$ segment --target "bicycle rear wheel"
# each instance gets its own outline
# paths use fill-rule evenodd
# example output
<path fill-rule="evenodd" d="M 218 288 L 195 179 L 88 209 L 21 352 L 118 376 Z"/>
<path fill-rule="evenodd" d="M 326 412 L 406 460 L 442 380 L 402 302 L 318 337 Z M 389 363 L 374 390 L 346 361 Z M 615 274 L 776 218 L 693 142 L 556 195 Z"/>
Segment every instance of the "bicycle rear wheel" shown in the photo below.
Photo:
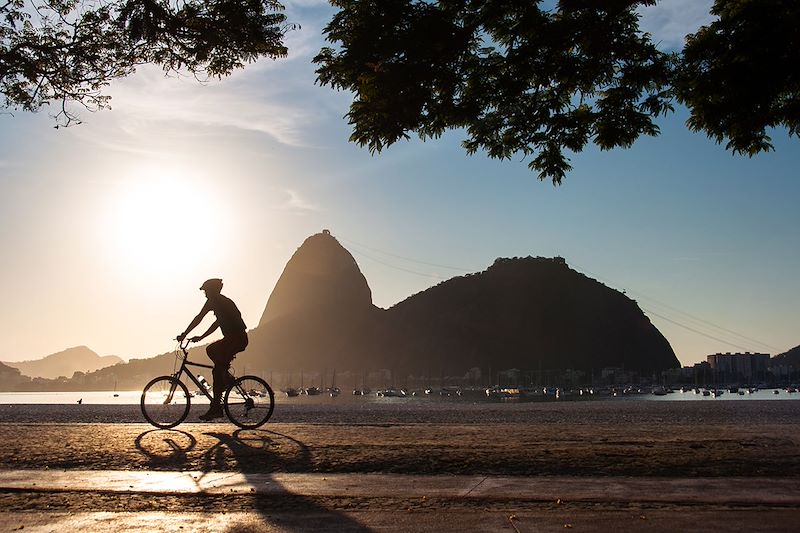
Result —
<path fill-rule="evenodd" d="M 252 429 L 263 425 L 271 416 L 274 410 L 274 395 L 273 391 L 266 381 L 256 376 L 249 375 L 237 378 L 234 382 L 225 392 L 223 404 L 227 417 L 237 426 L 244 429 Z"/>
<path fill-rule="evenodd" d="M 190 407 L 190 396 L 186 385 L 173 376 L 161 376 L 153 379 L 146 385 L 142 393 L 140 403 L 142 414 L 149 423 L 159 428 L 166 429 L 174 427 L 184 421 L 188 415 Z"/>

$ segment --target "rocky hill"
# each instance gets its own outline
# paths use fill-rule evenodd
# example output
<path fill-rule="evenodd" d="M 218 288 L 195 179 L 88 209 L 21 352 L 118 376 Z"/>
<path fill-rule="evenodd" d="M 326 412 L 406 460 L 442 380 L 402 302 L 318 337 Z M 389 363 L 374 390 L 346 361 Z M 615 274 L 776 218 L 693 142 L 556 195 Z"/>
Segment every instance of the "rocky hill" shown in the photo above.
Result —
<path fill-rule="evenodd" d="M 0 390 L 4 391 L 11 390 L 15 390 L 21 384 L 31 380 L 21 375 L 19 370 L 1 363 L 0 364 Z"/>
<path fill-rule="evenodd" d="M 18 369 L 23 375 L 35 378 L 55 379 L 61 376 L 70 377 L 77 371 L 84 372 L 90 372 L 122 362 L 122 359 L 116 356 L 100 356 L 85 346 L 79 346 L 46 356 L 42 359 L 19 362 L 4 362 L 8 366 Z"/>
<path fill-rule="evenodd" d="M 291 257 L 268 300 L 259 325 L 263 326 L 274 320 L 298 313 L 303 314 L 312 310 L 318 310 L 323 313 L 353 315 L 361 315 L 375 310 L 372 301 L 371 291 L 354 258 L 326 229 L 322 233 L 309 236 Z"/>
<path fill-rule="evenodd" d="M 306 239 L 288 262 L 268 301 L 258 328 L 250 332 L 250 348 L 238 357 L 240 364 L 253 368 L 292 370 L 333 368 L 358 369 L 374 367 L 373 354 L 366 352 L 364 347 L 383 311 L 372 304 L 371 291 L 354 258 L 326 229 L 325 230 Z"/>
<path fill-rule="evenodd" d="M 258 327 L 250 331 L 250 344 L 234 363 L 239 373 L 320 371 L 325 370 L 352 371 L 359 375 L 367 370 L 390 369 L 396 376 L 412 374 L 419 376 L 462 375 L 470 368 L 479 367 L 483 375 L 513 368 L 530 371 L 597 370 L 612 366 L 647 373 L 681 366 L 669 344 L 631 298 L 571 269 L 562 258 L 532 258 L 498 259 L 486 271 L 451 279 L 412 296 L 387 310 L 374 306 L 368 284 L 352 255 L 326 230 L 305 240 L 287 264 L 267 303 Z M 175 361 L 174 354 L 163 354 L 154 358 L 135 360 L 77 376 L 71 386 L 83 389 L 139 388 L 152 377 L 172 371 Z M 192 360 L 205 363 L 204 346 L 193 348 Z M 61 376 L 70 370 L 58 370 Z"/>
<path fill-rule="evenodd" d="M 251 335 L 251 346 L 239 359 L 252 368 L 290 370 L 334 368 L 350 370 L 388 368 L 398 372 L 434 375 L 463 372 L 472 367 L 480 367 L 483 371 L 513 368 L 532 370 L 580 369 L 590 371 L 612 366 L 647 372 L 681 366 L 668 342 L 630 298 L 569 268 L 563 259 L 530 258 L 499 259 L 485 272 L 454 278 L 411 297 L 385 311 L 372 305 L 370 288 L 352 257 L 328 231 L 309 237 L 289 261 L 270 299 L 259 326 Z"/>
<path fill-rule="evenodd" d="M 800 345 L 799 345 L 781 354 L 779 354 L 772 358 L 770 365 L 782 365 L 793 366 L 800 369 Z"/>
<path fill-rule="evenodd" d="M 448 373 L 473 367 L 500 369 L 556 370 L 568 368 L 589 371 L 609 367 L 622 367 L 648 373 L 680 365 L 670 345 L 634 302 L 623 294 L 573 270 L 560 258 L 527 258 L 499 259 L 484 272 L 451 279 L 403 301 L 387 311 L 382 330 L 374 342 L 380 344 L 393 366 L 407 370 Z"/>

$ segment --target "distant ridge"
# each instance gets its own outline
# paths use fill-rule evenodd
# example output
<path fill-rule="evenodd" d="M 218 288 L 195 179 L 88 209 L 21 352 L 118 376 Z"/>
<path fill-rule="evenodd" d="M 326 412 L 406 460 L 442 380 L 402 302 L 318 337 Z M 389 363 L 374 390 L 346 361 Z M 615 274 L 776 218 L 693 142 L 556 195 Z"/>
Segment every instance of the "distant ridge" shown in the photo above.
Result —
<path fill-rule="evenodd" d="M 799 345 L 783 353 L 777 355 L 773 357 L 770 363 L 772 365 L 788 365 L 800 368 L 800 345 Z"/>
<path fill-rule="evenodd" d="M 326 230 L 307 239 L 287 264 L 268 303 L 258 328 L 251 332 L 251 346 L 238 358 L 250 368 L 283 370 L 324 369 L 355 370 L 385 368 L 401 373 L 458 375 L 475 366 L 484 372 L 513 368 L 550 371 L 569 368 L 590 371 L 614 366 L 647 373 L 681 366 L 667 340 L 629 297 L 571 269 L 563 258 L 529 257 L 497 260 L 486 271 L 453 278 L 416 294 L 386 310 L 373 306 L 369 287 L 353 256 Z"/>
<path fill-rule="evenodd" d="M 49 379 L 53 379 L 63 376 L 69 378 L 77 371 L 84 372 L 91 372 L 123 362 L 121 358 L 114 356 L 100 356 L 86 346 L 77 346 L 47 356 L 41 359 L 19 362 L 4 362 L 7 366 L 18 369 L 23 375 L 34 378 L 38 377 Z"/>
<path fill-rule="evenodd" d="M 291 257 L 269 298 L 258 328 L 250 333 L 251 343 L 246 352 L 236 358 L 249 367 L 268 369 L 320 369 L 328 365 L 342 369 L 360 369 L 376 365 L 378 361 L 364 351 L 364 344 L 383 311 L 372 304 L 371 290 L 354 257 L 326 230 L 307 238 Z"/>
<path fill-rule="evenodd" d="M 373 310 L 371 291 L 354 258 L 326 229 L 322 232 L 308 237 L 296 251 L 288 262 L 267 302 L 259 326 L 281 317 L 316 310 L 323 310 L 336 313 L 361 313 Z"/>
<path fill-rule="evenodd" d="M 306 239 L 289 261 L 270 296 L 258 326 L 249 331 L 250 343 L 246 351 L 237 356 L 233 366 L 241 373 L 288 373 L 298 379 L 299 372 L 350 371 L 359 376 L 370 370 L 389 369 L 393 376 L 459 376 L 476 367 L 490 380 L 501 370 L 516 369 L 543 374 L 569 369 L 595 373 L 608 366 L 639 372 L 645 377 L 681 365 L 668 342 L 631 298 L 570 268 L 564 258 L 499 258 L 483 272 L 455 277 L 412 296 L 386 310 L 373 305 L 369 285 L 353 256 L 326 230 Z M 38 361 L 7 364 L 14 367 L 36 364 L 47 366 L 50 376 L 71 376 L 77 369 L 85 373 L 91 360 L 106 367 L 64 382 L 24 383 L 14 390 L 24 387 L 80 390 L 139 389 L 153 377 L 173 371 L 176 361 L 174 352 L 114 365 L 120 359 L 101 358 L 86 347 L 76 347 Z M 194 346 L 191 360 L 206 361 L 205 346 Z M 79 367 L 55 367 L 61 360 L 80 361 Z M 18 380 L 13 370 L 7 375 L 12 385 Z"/>

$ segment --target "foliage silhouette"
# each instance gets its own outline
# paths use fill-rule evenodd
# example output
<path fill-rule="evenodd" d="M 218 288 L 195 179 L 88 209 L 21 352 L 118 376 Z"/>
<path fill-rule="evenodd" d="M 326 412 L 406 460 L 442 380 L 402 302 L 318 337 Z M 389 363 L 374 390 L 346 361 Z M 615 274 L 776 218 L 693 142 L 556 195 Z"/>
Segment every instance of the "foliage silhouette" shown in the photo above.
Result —
<path fill-rule="evenodd" d="M 283 43 L 284 34 L 294 26 L 287 24 L 280 2 L 273 0 L 111 0 L 104 2 L 79 2 L 75 0 L 0 0 L 0 91 L 4 97 L 3 107 L 34 112 L 51 103 L 59 103 L 56 127 L 80 120 L 67 107 L 68 102 L 76 102 L 88 109 L 108 108 L 110 98 L 101 91 L 111 80 L 132 74 L 137 66 L 148 63 L 159 65 L 167 72 L 186 71 L 196 76 L 222 77 L 260 57 L 278 58 L 286 56 L 287 50 Z"/>
<path fill-rule="evenodd" d="M 377 152 L 414 132 L 422 139 L 437 137 L 450 128 L 465 131 L 464 147 L 469 154 L 483 149 L 491 158 L 508 159 L 517 155 L 532 156 L 529 167 L 558 185 L 571 168 L 565 151 L 580 152 L 591 142 L 603 150 L 630 146 L 641 135 L 657 136 L 659 129 L 653 120 L 670 111 L 675 98 L 690 108 L 689 128 L 704 132 L 733 151 L 752 155 L 771 148 L 766 127 L 787 126 L 790 135 L 797 135 L 800 106 L 798 77 L 800 8 L 794 0 L 716 0 L 712 12 L 719 20 L 689 36 L 683 54 L 662 52 L 639 26 L 639 8 L 655 5 L 655 0 L 560 0 L 553 9 L 541 7 L 542 1 L 447 0 L 432 2 L 419 0 L 337 0 L 330 2 L 340 8 L 324 31 L 336 48 L 324 47 L 315 59 L 319 83 L 356 94 L 347 115 L 353 130 L 350 140 Z"/>
<path fill-rule="evenodd" d="M 465 131 L 464 149 L 471 154 L 483 149 L 491 158 L 531 157 L 529 168 L 558 185 L 571 168 L 567 154 L 581 152 L 590 142 L 603 150 L 631 146 L 641 135 L 658 136 L 657 118 L 671 111 L 676 100 L 690 108 L 689 129 L 702 132 L 735 153 L 753 155 L 773 148 L 767 129 L 784 126 L 791 137 L 800 133 L 800 35 L 800 7 L 795 0 L 715 0 L 711 13 L 717 20 L 688 37 L 682 53 L 663 52 L 639 26 L 639 11 L 656 4 L 656 0 L 559 0 L 554 7 L 542 7 L 543 1 L 499 2 L 492 0 L 330 0 L 336 11 L 324 32 L 334 47 L 324 47 L 314 59 L 319 84 L 355 93 L 347 117 L 352 127 L 351 140 L 375 153 L 415 132 L 422 139 L 437 138 L 450 128 Z M 52 103 L 59 104 L 56 127 L 80 120 L 66 106 L 72 100 L 91 110 L 109 107 L 109 97 L 102 92 L 111 80 L 132 74 L 138 65 L 157 64 L 167 72 L 186 71 L 196 76 L 221 77 L 261 57 L 280 58 L 288 54 L 283 39 L 291 28 L 277 0 L 117 0 L 83 3 L 72 0 L 0 0 L 0 90 L 5 108 L 35 111 Z"/>
<path fill-rule="evenodd" d="M 688 37 L 675 86 L 678 99 L 692 111 L 687 125 L 693 130 L 704 132 L 719 143 L 726 142 L 726 148 L 734 152 L 750 155 L 774 149 L 766 129 L 782 126 L 793 136 L 800 134 L 800 12 L 800 3 L 793 0 L 716 0 L 711 12 L 719 19 Z"/>

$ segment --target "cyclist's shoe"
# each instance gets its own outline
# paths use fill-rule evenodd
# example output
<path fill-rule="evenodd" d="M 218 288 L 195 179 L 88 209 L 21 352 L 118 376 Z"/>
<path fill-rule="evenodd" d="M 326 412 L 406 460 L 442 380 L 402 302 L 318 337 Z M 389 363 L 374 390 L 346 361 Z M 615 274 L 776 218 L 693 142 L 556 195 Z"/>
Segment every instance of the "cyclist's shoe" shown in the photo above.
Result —
<path fill-rule="evenodd" d="M 212 406 L 209 411 L 204 414 L 199 416 L 200 420 L 209 421 L 214 419 L 223 417 L 223 411 L 221 406 Z"/>

